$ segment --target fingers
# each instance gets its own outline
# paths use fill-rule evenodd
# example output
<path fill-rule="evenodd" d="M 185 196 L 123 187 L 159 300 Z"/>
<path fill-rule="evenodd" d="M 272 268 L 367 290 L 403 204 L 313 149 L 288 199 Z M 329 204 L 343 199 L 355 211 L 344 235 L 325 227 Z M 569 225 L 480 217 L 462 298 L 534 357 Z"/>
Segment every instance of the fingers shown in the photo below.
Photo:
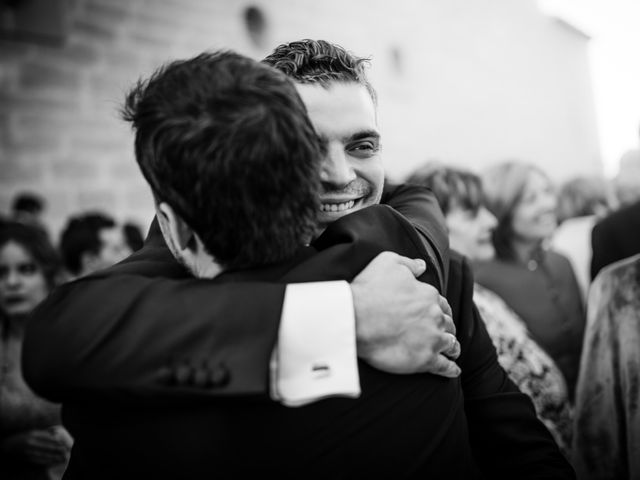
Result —
<path fill-rule="evenodd" d="M 451 311 L 448 307 L 446 310 L 442 308 L 443 305 L 439 299 L 444 297 L 437 295 L 436 299 L 435 299 L 429 303 L 425 312 L 425 316 L 436 326 L 438 330 L 454 335 L 456 334 L 456 327 L 450 313 Z M 426 292 L 425 293 L 424 298 L 426 298 Z"/>
<path fill-rule="evenodd" d="M 40 465 L 54 465 L 63 463 L 67 461 L 67 457 L 65 453 L 53 453 L 45 451 L 37 450 L 32 450 L 25 453 L 28 459 L 29 458 L 31 462 Z"/>
<path fill-rule="evenodd" d="M 400 255 L 396 255 L 394 260 L 399 264 L 407 267 L 415 277 L 418 277 L 424 273 L 426 269 L 426 262 L 421 259 L 412 259 Z"/>
<path fill-rule="evenodd" d="M 447 314 L 443 313 L 442 316 L 443 317 L 442 322 L 442 327 L 444 331 L 450 334 L 455 336 L 456 334 L 456 329 L 455 324 L 451 316 Z"/>
<path fill-rule="evenodd" d="M 55 437 L 65 448 L 70 449 L 73 444 L 73 439 L 67 430 L 61 425 L 55 425 L 57 426 L 50 427 L 49 431 L 53 433 Z"/>
<path fill-rule="evenodd" d="M 460 367 L 453 361 L 449 359 L 443 355 L 438 355 L 435 359 L 431 368 L 430 369 L 430 373 L 431 373 L 449 378 L 455 378 L 459 376 L 461 372 Z"/>
<path fill-rule="evenodd" d="M 454 360 L 458 358 L 461 352 L 461 347 L 459 342 L 454 335 L 450 335 L 450 345 L 447 349 L 442 352 L 443 355 L 452 360 Z"/>
<path fill-rule="evenodd" d="M 24 446 L 24 454 L 33 462 L 42 465 L 52 465 L 61 463 L 66 461 L 69 449 L 58 441 L 51 432 L 43 430 L 33 430 L 27 434 L 26 440 Z"/>
<path fill-rule="evenodd" d="M 440 295 L 438 300 L 440 308 L 441 308 L 446 315 L 452 316 L 452 310 L 447 300 L 444 296 Z"/>
<path fill-rule="evenodd" d="M 63 442 L 58 439 L 54 433 L 47 430 L 32 430 L 26 442 L 28 446 L 39 451 L 54 454 L 64 453 L 67 449 Z"/>
<path fill-rule="evenodd" d="M 454 360 L 458 357 L 461 351 L 461 347 L 457 339 L 453 334 L 449 333 L 441 333 L 435 338 L 434 347 L 434 351 L 447 357 Z"/>

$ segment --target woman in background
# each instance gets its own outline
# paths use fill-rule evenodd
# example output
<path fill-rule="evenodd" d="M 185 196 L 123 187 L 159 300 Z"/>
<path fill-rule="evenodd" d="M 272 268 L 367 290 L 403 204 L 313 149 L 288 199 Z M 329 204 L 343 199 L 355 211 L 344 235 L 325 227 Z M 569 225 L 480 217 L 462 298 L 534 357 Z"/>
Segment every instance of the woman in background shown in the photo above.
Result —
<path fill-rule="evenodd" d="M 482 177 L 487 207 L 497 218 L 497 225 L 493 233 L 493 243 L 496 250 L 496 259 L 476 263 L 475 268 L 477 282 L 498 294 L 524 321 L 533 338 L 553 358 L 565 377 L 572 401 L 578 374 L 585 321 L 584 305 L 574 271 L 568 259 L 564 256 L 547 248 L 547 243 L 555 231 L 557 224 L 556 210 L 557 200 L 551 181 L 544 172 L 534 165 L 518 162 L 506 162 L 489 169 Z"/>
<path fill-rule="evenodd" d="M 571 412 L 565 380 L 557 365 L 541 347 L 531 338 L 523 321 L 493 292 L 477 284 L 474 287 L 474 302 L 478 308 L 497 351 L 499 362 L 517 386 L 532 398 L 538 416 L 551 432 L 562 451 L 568 456 L 571 442 Z M 409 182 L 427 186 L 434 192 L 442 208 L 449 232 L 450 246 L 474 261 L 486 261 L 494 258 L 495 250 L 492 243 L 492 232 L 498 222 L 483 204 L 483 193 L 480 178 L 472 173 L 434 164 L 420 169 L 409 178 Z"/>
<path fill-rule="evenodd" d="M 0 223 L 0 357 L 1 361 L 0 380 L 0 479 L 7 480 L 55 479 L 60 477 L 69 458 L 72 441 L 70 436 L 61 425 L 59 407 L 36 396 L 25 383 L 22 375 L 20 362 L 25 323 L 29 314 L 46 296 L 53 287 L 60 272 L 58 255 L 44 234 L 34 228 L 15 222 Z"/>

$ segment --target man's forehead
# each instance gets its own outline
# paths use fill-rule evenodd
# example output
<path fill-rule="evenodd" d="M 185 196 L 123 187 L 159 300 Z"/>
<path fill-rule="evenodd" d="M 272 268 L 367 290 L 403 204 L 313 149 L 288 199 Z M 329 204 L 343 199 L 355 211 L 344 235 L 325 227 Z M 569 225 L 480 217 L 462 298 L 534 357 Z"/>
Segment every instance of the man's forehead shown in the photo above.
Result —
<path fill-rule="evenodd" d="M 336 136 L 347 137 L 366 131 L 371 132 L 377 132 L 377 122 L 375 106 L 366 86 L 353 82 L 333 82 L 327 87 L 317 84 L 296 84 L 297 89 L 307 108 L 311 120 L 320 135 L 330 137 Z"/>

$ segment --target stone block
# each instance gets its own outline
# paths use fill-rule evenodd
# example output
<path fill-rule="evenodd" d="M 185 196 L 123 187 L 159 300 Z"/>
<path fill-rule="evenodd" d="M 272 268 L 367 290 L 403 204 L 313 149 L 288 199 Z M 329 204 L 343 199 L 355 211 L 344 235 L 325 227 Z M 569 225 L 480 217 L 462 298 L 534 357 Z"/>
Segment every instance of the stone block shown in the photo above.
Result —
<path fill-rule="evenodd" d="M 2 159 L 2 181 L 10 184 L 16 182 L 25 182 L 30 184 L 37 185 L 41 183 L 45 176 L 45 170 L 42 161 L 38 158 L 31 158 L 25 155 L 17 154 L 8 155 L 6 150 L 0 152 L 0 156 Z"/>
<path fill-rule="evenodd" d="M 21 69 L 20 81 L 22 88 L 29 89 L 45 87 L 78 90 L 80 83 L 79 73 L 71 70 L 52 65 L 45 65 L 41 62 L 30 62 L 23 65 Z"/>

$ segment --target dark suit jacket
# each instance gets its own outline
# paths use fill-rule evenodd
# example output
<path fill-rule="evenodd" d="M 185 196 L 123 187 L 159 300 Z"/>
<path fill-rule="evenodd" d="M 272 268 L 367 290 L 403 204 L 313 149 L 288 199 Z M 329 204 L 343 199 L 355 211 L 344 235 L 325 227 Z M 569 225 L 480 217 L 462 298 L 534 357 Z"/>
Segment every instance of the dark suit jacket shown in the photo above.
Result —
<path fill-rule="evenodd" d="M 604 266 L 640 253 L 640 201 L 639 201 L 612 213 L 595 225 L 592 231 L 592 243 L 591 278 L 594 279 L 597 274 Z"/>
<path fill-rule="evenodd" d="M 209 354 L 202 338 L 182 336 L 182 323 L 177 321 L 170 334 L 176 333 L 186 343 L 182 351 L 191 353 L 181 372 L 164 379 L 168 388 L 183 393 L 169 400 L 131 399 L 84 399 L 64 404 L 64 421 L 76 441 L 66 478 L 242 478 L 254 474 L 269 474 L 279 478 L 351 478 L 370 475 L 375 478 L 479 478 L 481 470 L 489 478 L 573 478 L 572 471 L 539 421 L 528 398 L 517 390 L 497 363 L 496 353 L 471 300 L 473 281 L 467 263 L 455 254 L 450 261 L 448 296 L 451 302 L 463 353 L 459 360 L 464 375 L 458 380 L 426 375 L 390 375 L 360 363 L 362 395 L 359 399 L 328 399 L 300 408 L 287 408 L 261 397 L 207 399 L 185 393 L 209 388 L 198 380 L 198 372 L 208 369 L 199 362 Z M 333 223 L 314 245 L 317 250 L 306 248 L 289 264 L 252 271 L 227 272 L 215 280 L 238 285 L 254 279 L 290 282 L 352 278 L 381 251 L 389 248 L 409 257 L 424 257 L 426 253 L 419 237 L 404 218 L 387 206 L 374 206 Z M 435 281 L 435 273 L 430 273 L 425 280 Z M 156 349 L 151 341 L 145 350 Z"/>

